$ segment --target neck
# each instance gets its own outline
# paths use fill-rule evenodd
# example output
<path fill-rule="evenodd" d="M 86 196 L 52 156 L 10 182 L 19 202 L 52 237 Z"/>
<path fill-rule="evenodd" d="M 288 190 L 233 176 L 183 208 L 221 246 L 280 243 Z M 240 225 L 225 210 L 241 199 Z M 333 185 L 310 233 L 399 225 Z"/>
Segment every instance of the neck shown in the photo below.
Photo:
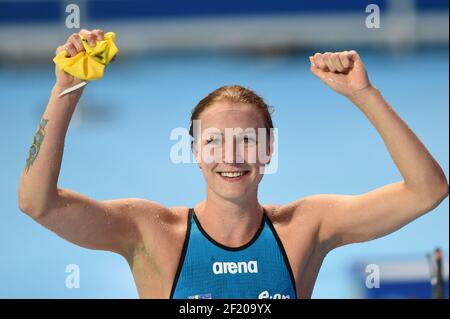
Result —
<path fill-rule="evenodd" d="M 260 226 L 263 213 L 262 207 L 258 202 L 257 197 L 257 193 L 246 194 L 246 197 L 239 201 L 233 201 L 227 200 L 218 196 L 211 191 L 207 190 L 206 200 L 195 206 L 195 211 L 198 218 L 206 232 L 217 241 L 227 246 L 234 247 L 242 246 L 251 240 Z"/>

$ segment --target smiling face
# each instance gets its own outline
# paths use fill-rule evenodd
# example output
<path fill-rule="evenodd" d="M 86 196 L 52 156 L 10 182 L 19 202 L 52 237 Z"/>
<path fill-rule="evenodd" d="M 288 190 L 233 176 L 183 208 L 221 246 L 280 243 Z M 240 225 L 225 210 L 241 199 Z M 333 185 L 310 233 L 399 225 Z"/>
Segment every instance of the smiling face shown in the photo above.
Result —
<path fill-rule="evenodd" d="M 246 196 L 256 193 L 258 185 L 263 176 L 264 160 L 260 154 L 270 156 L 270 145 L 268 136 L 258 136 L 258 127 L 262 131 L 266 132 L 265 123 L 263 117 L 254 105 L 230 102 L 226 100 L 221 100 L 207 107 L 199 116 L 201 129 L 194 143 L 194 151 L 195 157 L 200 166 L 209 190 L 213 191 L 218 196 L 228 200 L 239 201 L 245 200 Z"/>

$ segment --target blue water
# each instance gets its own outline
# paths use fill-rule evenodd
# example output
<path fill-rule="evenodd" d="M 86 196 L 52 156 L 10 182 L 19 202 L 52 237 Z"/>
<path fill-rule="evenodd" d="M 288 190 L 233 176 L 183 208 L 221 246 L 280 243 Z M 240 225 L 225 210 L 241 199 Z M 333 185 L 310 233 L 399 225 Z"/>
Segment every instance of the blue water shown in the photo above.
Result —
<path fill-rule="evenodd" d="M 217 87 L 227 84 L 238 84 L 252 88 L 264 96 L 269 104 L 275 107 L 274 120 L 279 132 L 279 168 L 276 174 L 265 176 L 260 187 L 259 199 L 263 203 L 285 203 L 310 194 L 325 193 L 358 194 L 402 179 L 375 129 L 359 110 L 342 97 L 331 91 L 309 73 L 308 55 L 271 56 L 207 53 L 198 53 L 142 56 L 131 60 L 119 59 L 108 68 L 104 79 L 88 84 L 67 136 L 59 186 L 72 189 L 99 200 L 126 197 L 147 198 L 168 206 L 182 205 L 190 207 L 204 198 L 205 185 L 198 168 L 192 164 L 175 165 L 170 161 L 169 153 L 174 141 L 169 140 L 170 131 L 177 127 L 188 127 L 190 111 L 200 99 Z M 50 58 L 48 64 L 36 66 L 0 66 L 0 116 L 2 120 L 0 182 L 0 297 L 35 297 L 138 298 L 131 273 L 124 259 L 112 253 L 83 249 L 63 240 L 22 214 L 17 208 L 17 187 L 32 139 L 47 101 L 54 77 Z M 416 52 L 392 54 L 381 51 L 361 51 L 372 81 L 426 146 L 448 175 L 449 140 L 448 50 L 425 50 Z M 358 260 L 376 258 L 424 258 L 425 254 L 440 245 L 446 255 L 449 250 L 449 208 L 447 199 L 436 209 L 393 234 L 371 242 L 346 246 L 333 251 L 325 260 L 313 294 L 313 298 L 350 298 L 358 296 L 355 287 L 355 276 L 349 270 Z M 81 277 L 79 289 L 67 289 L 65 267 L 69 264 L 79 264 Z"/>

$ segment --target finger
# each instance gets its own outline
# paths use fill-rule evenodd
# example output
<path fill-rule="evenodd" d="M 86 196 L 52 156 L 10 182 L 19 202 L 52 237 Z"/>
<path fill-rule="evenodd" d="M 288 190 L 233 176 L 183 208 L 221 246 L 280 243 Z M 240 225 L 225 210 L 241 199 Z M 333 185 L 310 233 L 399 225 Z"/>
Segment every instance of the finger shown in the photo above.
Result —
<path fill-rule="evenodd" d="M 337 72 L 343 72 L 345 69 L 340 61 L 339 54 L 340 53 L 334 53 L 332 54 L 331 55 L 330 60 Z"/>
<path fill-rule="evenodd" d="M 360 57 L 358 53 L 356 52 L 358 51 L 352 50 L 350 51 L 349 52 L 349 56 L 353 62 L 356 62 L 360 60 Z"/>
<path fill-rule="evenodd" d="M 82 42 L 80 36 L 76 33 L 75 33 L 69 37 L 69 42 L 73 44 L 75 47 L 77 51 L 77 52 L 84 51 L 84 46 L 83 48 Z"/>
<path fill-rule="evenodd" d="M 96 37 L 92 32 L 85 29 L 81 29 L 83 30 L 80 30 L 79 34 L 85 38 L 89 45 L 90 46 L 95 46 L 95 43 Z"/>
<path fill-rule="evenodd" d="M 65 50 L 68 52 L 71 57 L 75 56 L 78 53 L 74 45 L 71 42 L 67 42 L 65 46 Z"/>
<path fill-rule="evenodd" d="M 349 69 L 351 66 L 351 61 L 349 56 L 349 52 L 348 51 L 344 51 L 344 52 L 339 53 L 339 58 L 341 63 L 345 69 Z"/>
<path fill-rule="evenodd" d="M 96 42 L 96 36 L 91 33 L 92 34 L 88 35 L 87 39 L 88 43 L 91 47 L 95 46 Z"/>
<path fill-rule="evenodd" d="M 333 64 L 331 60 L 331 55 L 333 55 L 329 52 L 327 52 L 322 55 L 323 59 L 324 62 L 326 66 L 331 72 L 335 72 L 336 70 L 336 69 Z"/>
<path fill-rule="evenodd" d="M 310 56 L 309 58 L 311 63 L 310 70 L 313 74 L 319 78 L 322 78 L 324 73 L 328 71 L 323 61 L 322 60 L 321 54 L 317 53 L 313 56 Z M 321 64 L 322 68 L 319 66 L 319 62 Z"/>
<path fill-rule="evenodd" d="M 325 64 L 323 60 L 323 58 L 322 54 L 318 53 L 316 53 L 313 57 L 314 63 L 318 68 L 323 70 L 325 71 L 329 70 L 328 69 Z"/>
<path fill-rule="evenodd" d="M 99 29 L 94 29 L 96 30 L 92 30 L 92 34 L 94 34 L 95 35 L 97 40 L 102 41 L 104 38 L 104 33 L 103 31 Z"/>
<path fill-rule="evenodd" d="M 311 65 L 310 69 L 311 73 L 312 73 L 321 80 L 325 82 L 326 82 L 327 74 L 329 74 L 329 72 L 327 71 L 325 71 L 313 65 Z"/>
<path fill-rule="evenodd" d="M 85 38 L 92 33 L 90 31 L 85 29 L 81 29 L 79 32 L 79 35 L 83 36 Z"/>
<path fill-rule="evenodd" d="M 316 74 L 316 71 L 320 69 L 318 67 L 315 63 L 313 56 L 310 56 L 309 59 L 311 64 L 310 67 L 310 71 L 314 74 Z"/>

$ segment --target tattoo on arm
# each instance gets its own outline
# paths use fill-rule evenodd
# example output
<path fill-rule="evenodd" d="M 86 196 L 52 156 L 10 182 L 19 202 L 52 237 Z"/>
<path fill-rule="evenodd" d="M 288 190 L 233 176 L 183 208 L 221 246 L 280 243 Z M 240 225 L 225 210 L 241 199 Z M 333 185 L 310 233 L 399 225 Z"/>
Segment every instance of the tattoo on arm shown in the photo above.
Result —
<path fill-rule="evenodd" d="M 34 137 L 33 142 L 30 148 L 28 157 L 26 163 L 27 173 L 29 169 L 35 160 L 39 152 L 42 143 L 45 136 L 45 127 L 48 121 L 47 119 L 42 118 L 39 126 Z"/>

